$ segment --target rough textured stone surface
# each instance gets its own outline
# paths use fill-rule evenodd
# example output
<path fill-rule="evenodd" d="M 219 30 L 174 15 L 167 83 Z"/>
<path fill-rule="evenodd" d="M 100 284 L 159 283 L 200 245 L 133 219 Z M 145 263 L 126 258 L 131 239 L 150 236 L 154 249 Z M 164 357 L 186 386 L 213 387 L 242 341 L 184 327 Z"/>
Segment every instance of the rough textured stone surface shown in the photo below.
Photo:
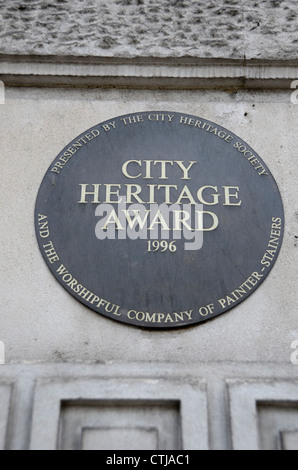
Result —
<path fill-rule="evenodd" d="M 0 54 L 25 54 L 91 56 L 136 57 L 142 56 L 157 57 L 171 56 L 176 57 L 187 56 L 201 58 L 232 58 L 293 59 L 297 57 L 298 28 L 296 18 L 298 6 L 296 0 L 264 0 L 260 2 L 253 0 L 210 0 L 206 2 L 199 0 L 112 0 L 108 2 L 103 0 L 9 0 L 0 0 L 0 35 L 1 39 Z"/>

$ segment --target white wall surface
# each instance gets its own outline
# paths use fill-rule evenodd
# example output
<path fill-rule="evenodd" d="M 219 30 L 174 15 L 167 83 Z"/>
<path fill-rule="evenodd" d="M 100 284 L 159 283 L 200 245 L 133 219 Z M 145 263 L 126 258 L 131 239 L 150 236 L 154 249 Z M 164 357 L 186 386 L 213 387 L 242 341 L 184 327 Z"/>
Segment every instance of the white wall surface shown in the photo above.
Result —
<path fill-rule="evenodd" d="M 290 364 L 292 342 L 298 339 L 298 291 L 297 287 L 298 255 L 298 240 L 297 159 L 298 137 L 297 130 L 298 106 L 291 103 L 291 91 L 244 91 L 234 92 L 212 91 L 105 90 L 71 89 L 5 88 L 5 104 L 0 105 L 1 179 L 1 275 L 0 340 L 4 342 L 6 363 L 43 362 L 154 362 L 191 363 L 213 361 L 259 362 L 265 364 L 269 362 Z M 165 332 L 147 331 L 112 321 L 93 312 L 70 296 L 54 278 L 43 260 L 36 242 L 34 227 L 34 206 L 37 193 L 46 170 L 64 146 L 85 130 L 107 119 L 124 114 L 149 110 L 166 110 L 193 114 L 215 122 L 229 129 L 251 145 L 269 167 L 279 186 L 284 205 L 286 221 L 284 243 L 279 257 L 269 276 L 256 292 L 237 307 L 213 320 L 191 328 Z M 293 364 L 293 377 L 297 370 Z"/>

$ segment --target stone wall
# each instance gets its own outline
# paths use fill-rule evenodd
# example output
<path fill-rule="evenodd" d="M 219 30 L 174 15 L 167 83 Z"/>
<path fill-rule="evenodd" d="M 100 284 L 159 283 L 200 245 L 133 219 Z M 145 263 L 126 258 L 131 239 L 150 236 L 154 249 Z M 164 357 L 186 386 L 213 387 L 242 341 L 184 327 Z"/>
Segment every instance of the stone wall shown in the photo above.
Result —
<path fill-rule="evenodd" d="M 297 319 L 298 303 L 297 280 L 298 275 L 297 136 L 298 105 L 297 92 L 290 88 L 291 81 L 298 79 L 296 1 L 244 1 L 114 0 L 109 2 L 90 0 L 59 1 L 23 0 L 0 1 L 1 25 L 0 63 L 1 94 L 0 99 L 1 185 L 0 380 L 0 449 L 112 448 L 239 449 L 297 449 L 298 410 Z M 54 278 L 45 264 L 37 244 L 34 226 L 34 209 L 37 193 L 45 172 L 61 150 L 83 131 L 115 116 L 150 110 L 179 112 L 202 117 L 229 129 L 253 147 L 268 166 L 279 186 L 285 209 L 285 234 L 281 253 L 271 273 L 258 290 L 237 307 L 213 320 L 188 329 L 168 331 L 144 330 L 115 322 L 93 312 L 70 296 Z"/>
<path fill-rule="evenodd" d="M 296 0 L 212 0 L 206 1 L 170 0 L 115 0 L 108 2 L 104 0 L 56 0 L 52 1 L 38 0 L 0 0 L 0 23 L 1 37 L 0 54 L 66 55 L 79 56 L 140 57 L 179 57 L 239 59 L 260 59 L 277 60 L 296 59 L 297 36 L 298 28 L 296 19 L 298 6 Z"/>

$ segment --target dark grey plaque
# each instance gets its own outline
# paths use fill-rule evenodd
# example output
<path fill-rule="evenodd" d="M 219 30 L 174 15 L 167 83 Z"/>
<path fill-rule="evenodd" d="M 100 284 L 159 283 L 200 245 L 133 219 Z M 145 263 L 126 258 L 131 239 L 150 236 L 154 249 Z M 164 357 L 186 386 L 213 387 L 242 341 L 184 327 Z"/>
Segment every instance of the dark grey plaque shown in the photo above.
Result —
<path fill-rule="evenodd" d="M 43 256 L 50 270 L 62 286 L 75 298 L 98 313 L 115 320 L 140 327 L 155 328 L 170 328 L 193 325 L 213 318 L 236 306 L 256 290 L 268 275 L 276 260 L 281 247 L 284 223 L 283 206 L 278 188 L 267 166 L 260 157 L 248 144 L 231 132 L 205 119 L 179 113 L 154 111 L 132 114 L 111 119 L 83 133 L 64 148 L 51 165 L 44 178 L 37 197 L 35 219 L 37 238 Z"/>

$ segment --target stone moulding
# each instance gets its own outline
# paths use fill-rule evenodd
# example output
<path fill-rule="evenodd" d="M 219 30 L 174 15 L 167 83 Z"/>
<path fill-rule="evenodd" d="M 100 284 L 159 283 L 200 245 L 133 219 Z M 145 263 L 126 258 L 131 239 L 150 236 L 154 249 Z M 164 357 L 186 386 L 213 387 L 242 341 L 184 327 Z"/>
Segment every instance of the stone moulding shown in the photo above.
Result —
<path fill-rule="evenodd" d="M 293 80 L 298 79 L 298 61 L 284 61 L 279 62 L 235 60 L 210 59 L 196 60 L 189 58 L 139 58 L 131 59 L 82 57 L 20 56 L 0 56 L 0 79 L 7 86 L 65 86 L 88 87 L 108 87 L 175 89 L 229 89 L 233 88 L 278 89 L 289 89 Z"/>

